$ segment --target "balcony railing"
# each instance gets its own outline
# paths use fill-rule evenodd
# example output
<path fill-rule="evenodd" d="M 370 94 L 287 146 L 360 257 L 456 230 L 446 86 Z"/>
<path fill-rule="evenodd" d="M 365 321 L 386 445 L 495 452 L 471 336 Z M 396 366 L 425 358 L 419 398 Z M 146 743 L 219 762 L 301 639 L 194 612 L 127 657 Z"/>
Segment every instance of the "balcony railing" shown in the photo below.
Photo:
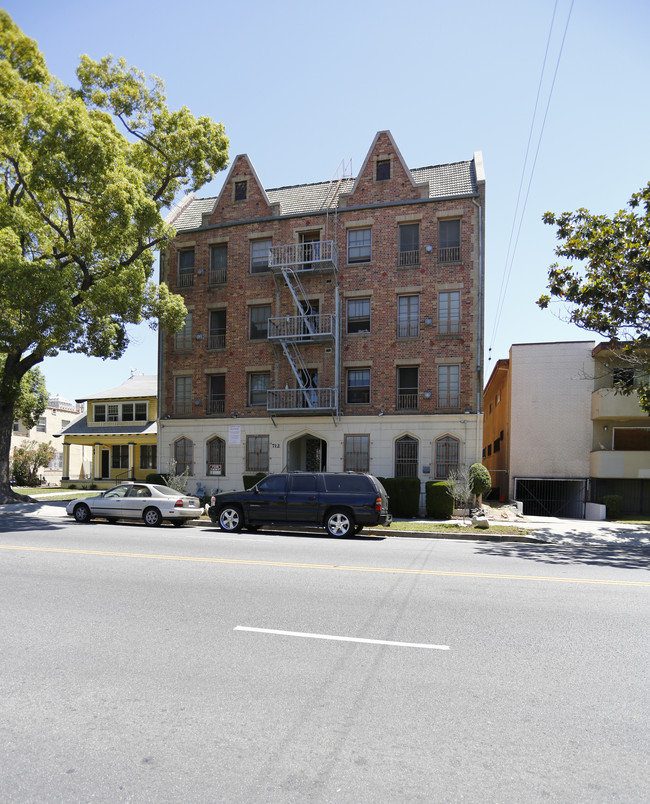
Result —
<path fill-rule="evenodd" d="M 227 280 L 227 268 L 210 268 L 208 275 L 208 284 L 213 285 L 226 284 Z"/>
<path fill-rule="evenodd" d="M 297 270 L 337 271 L 337 250 L 334 241 L 327 241 L 289 244 L 271 247 L 269 253 L 269 270 L 276 271 L 285 268 L 293 268 Z"/>
<path fill-rule="evenodd" d="M 226 333 L 210 333 L 208 337 L 207 349 L 212 350 L 225 349 L 226 343 Z"/>
<path fill-rule="evenodd" d="M 225 398 L 215 398 L 213 399 L 209 399 L 206 404 L 206 415 L 225 415 Z"/>
<path fill-rule="evenodd" d="M 398 322 L 397 327 L 397 337 L 402 338 L 415 337 L 419 336 L 419 321 L 413 321 L 409 322 Z"/>
<path fill-rule="evenodd" d="M 401 251 L 399 253 L 399 260 L 398 264 L 400 267 L 411 266 L 416 266 L 420 264 L 420 251 L 418 248 L 417 250 Z"/>
<path fill-rule="evenodd" d="M 451 247 L 438 248 L 438 262 L 443 263 L 447 263 L 460 262 L 461 256 L 461 251 L 460 246 L 455 246 Z"/>
<path fill-rule="evenodd" d="M 336 410 L 336 388 L 308 388 L 306 389 L 272 389 L 267 392 L 267 410 L 278 413 L 299 412 L 303 414 L 312 412 L 331 411 Z"/>
<path fill-rule="evenodd" d="M 320 340 L 328 340 L 334 338 L 334 314 L 314 314 L 313 315 L 276 317 L 268 319 L 268 339 L 273 340 L 303 341 Z"/>
<path fill-rule="evenodd" d="M 400 410 L 418 410 L 418 392 L 404 392 L 398 391 L 397 404 L 397 408 Z"/>
<path fill-rule="evenodd" d="M 460 405 L 460 398 L 459 394 L 451 393 L 443 393 L 438 395 L 438 408 L 447 409 L 457 409 Z"/>
<path fill-rule="evenodd" d="M 178 277 L 178 288 L 187 288 L 193 286 L 194 282 L 194 275 L 193 271 L 191 272 L 179 272 Z"/>

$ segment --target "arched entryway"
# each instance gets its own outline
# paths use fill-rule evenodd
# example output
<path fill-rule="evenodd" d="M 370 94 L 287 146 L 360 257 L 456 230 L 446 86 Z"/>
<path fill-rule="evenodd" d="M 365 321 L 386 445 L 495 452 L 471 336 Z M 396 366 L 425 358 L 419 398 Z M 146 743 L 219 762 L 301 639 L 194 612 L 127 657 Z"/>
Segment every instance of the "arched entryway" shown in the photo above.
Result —
<path fill-rule="evenodd" d="M 314 435 L 308 433 L 289 441 L 287 447 L 287 471 L 309 471 L 313 472 L 326 471 L 327 461 L 327 442 Z"/>

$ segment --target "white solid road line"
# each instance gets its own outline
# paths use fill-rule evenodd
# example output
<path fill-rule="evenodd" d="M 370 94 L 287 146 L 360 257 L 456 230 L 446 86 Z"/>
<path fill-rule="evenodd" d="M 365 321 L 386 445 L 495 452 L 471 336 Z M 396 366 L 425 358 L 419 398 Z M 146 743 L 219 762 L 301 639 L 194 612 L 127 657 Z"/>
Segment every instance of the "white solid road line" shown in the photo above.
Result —
<path fill-rule="evenodd" d="M 297 637 L 326 640 L 350 642 L 402 647 L 406 647 L 439 650 L 450 650 L 449 646 L 420 643 L 413 643 L 383 640 L 360 638 L 321 634 L 298 632 L 241 626 L 235 626 L 234 631 L 244 631 Z"/>

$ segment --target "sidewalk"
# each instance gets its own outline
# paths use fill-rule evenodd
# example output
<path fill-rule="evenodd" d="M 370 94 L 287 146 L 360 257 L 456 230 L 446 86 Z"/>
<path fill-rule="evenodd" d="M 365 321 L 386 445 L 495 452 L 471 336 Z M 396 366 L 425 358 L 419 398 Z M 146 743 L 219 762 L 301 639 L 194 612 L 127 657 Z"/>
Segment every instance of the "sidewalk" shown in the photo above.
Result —
<path fill-rule="evenodd" d="M 508 542 L 523 542 L 559 545 L 593 545 L 640 548 L 650 547 L 650 527 L 646 525 L 529 516 L 509 523 L 528 530 L 529 536 L 504 535 L 491 533 L 489 529 L 455 533 L 448 531 L 435 532 L 435 522 L 421 520 L 432 526 L 433 531 L 399 531 L 395 529 L 364 529 L 364 533 L 381 535 L 391 537 L 450 539 Z M 52 501 L 44 503 L 20 503 L 13 505 L 0 506 L 0 518 L 6 513 L 21 513 L 49 520 L 60 518 L 69 519 L 64 511 L 68 501 Z M 192 526 L 213 529 L 217 527 L 206 521 L 194 520 Z"/>

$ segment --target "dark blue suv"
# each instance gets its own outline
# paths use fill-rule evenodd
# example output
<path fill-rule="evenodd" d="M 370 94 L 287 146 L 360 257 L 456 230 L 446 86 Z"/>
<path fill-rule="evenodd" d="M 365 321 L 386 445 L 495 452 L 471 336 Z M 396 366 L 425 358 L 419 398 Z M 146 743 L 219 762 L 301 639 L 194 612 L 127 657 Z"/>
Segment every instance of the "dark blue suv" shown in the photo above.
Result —
<path fill-rule="evenodd" d="M 332 473 L 292 472 L 268 475 L 249 490 L 238 492 L 224 492 L 213 497 L 208 511 L 211 521 L 227 532 L 239 532 L 243 527 L 249 530 L 267 526 L 300 526 L 323 527 L 333 536 L 347 536 L 361 531 L 365 525 L 390 525 L 392 518 L 388 511 L 388 495 L 377 478 L 369 474 L 349 472 Z"/>

